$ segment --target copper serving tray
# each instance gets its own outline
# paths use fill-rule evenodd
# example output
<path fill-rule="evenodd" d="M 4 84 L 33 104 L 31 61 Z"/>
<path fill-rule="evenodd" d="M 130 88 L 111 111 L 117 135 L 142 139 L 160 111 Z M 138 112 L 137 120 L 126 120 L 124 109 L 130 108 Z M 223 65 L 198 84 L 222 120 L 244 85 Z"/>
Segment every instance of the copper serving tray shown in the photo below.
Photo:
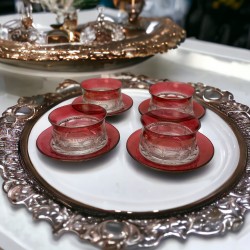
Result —
<path fill-rule="evenodd" d="M 156 54 L 166 52 L 171 49 L 175 49 L 186 38 L 186 33 L 183 29 L 170 19 L 166 18 L 139 18 L 140 25 L 144 30 L 127 37 L 123 41 L 112 42 L 104 44 L 91 45 L 84 45 L 80 43 L 42 44 L 34 44 L 0 39 L 0 62 L 6 63 L 20 67 L 35 69 L 55 71 L 84 71 L 113 69 L 122 67 L 137 63 L 148 58 Z"/>

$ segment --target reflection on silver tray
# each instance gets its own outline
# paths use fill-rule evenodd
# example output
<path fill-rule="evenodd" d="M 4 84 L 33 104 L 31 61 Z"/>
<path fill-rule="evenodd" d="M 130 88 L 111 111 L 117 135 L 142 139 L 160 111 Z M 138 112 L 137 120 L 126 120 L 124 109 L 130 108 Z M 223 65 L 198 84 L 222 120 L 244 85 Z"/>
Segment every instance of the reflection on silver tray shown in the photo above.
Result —
<path fill-rule="evenodd" d="M 45 190 L 40 186 L 36 187 L 34 179 L 25 172 L 25 168 L 22 164 L 22 157 L 20 160 L 19 138 L 28 121 L 36 117 L 38 111 L 42 111 L 66 98 L 79 94 L 79 84 L 70 81 L 62 84 L 56 93 L 37 96 L 29 98 L 20 98 L 17 105 L 6 110 L 0 120 L 1 127 L 0 138 L 0 155 L 2 174 L 4 181 L 3 188 L 12 203 L 26 206 L 36 219 L 45 219 L 50 221 L 55 233 L 74 232 L 82 239 L 105 248 L 114 246 L 119 247 L 137 246 L 145 247 L 156 246 L 164 238 L 175 236 L 184 239 L 190 234 L 211 235 L 216 235 L 239 229 L 243 222 L 246 211 L 250 209 L 250 195 L 249 191 L 250 181 L 249 171 L 250 165 L 248 156 L 250 144 L 249 118 L 250 114 L 249 108 L 234 101 L 231 93 L 201 84 L 194 84 L 196 91 L 196 99 L 205 103 L 212 109 L 227 117 L 233 130 L 242 138 L 242 156 L 241 163 L 245 165 L 243 173 L 239 173 L 237 185 L 229 190 L 216 201 L 197 210 L 178 214 L 172 214 L 158 218 L 145 219 L 135 218 L 123 218 L 105 217 L 98 215 L 89 215 L 61 205 L 49 197 Z M 155 81 L 144 77 L 137 77 L 128 75 L 116 76 L 123 79 L 125 87 L 146 88 Z"/>
<path fill-rule="evenodd" d="M 57 72 L 94 72 L 103 71 L 114 70 L 135 65 L 142 62 L 146 60 L 151 57 L 147 56 L 149 57 L 145 57 L 139 58 L 139 57 L 128 59 L 125 58 L 108 60 L 98 61 L 85 60 L 73 61 L 75 60 L 69 61 L 28 61 L 20 60 L 6 59 L 0 58 L 0 62 L 6 64 L 21 68 L 28 68 L 34 70 L 43 70 Z"/>
<path fill-rule="evenodd" d="M 50 44 L 33 44 L 26 42 L 19 42 L 0 39 L 0 61 L 12 65 L 35 69 L 59 71 L 91 71 L 95 66 L 95 70 L 112 69 L 125 66 L 142 61 L 158 53 L 166 52 L 171 49 L 175 49 L 180 43 L 184 41 L 186 34 L 184 30 L 170 19 L 166 18 L 139 18 L 140 26 L 144 28 L 133 35 L 127 36 L 123 41 L 113 41 L 108 43 L 100 44 L 85 45 L 79 42 Z"/>

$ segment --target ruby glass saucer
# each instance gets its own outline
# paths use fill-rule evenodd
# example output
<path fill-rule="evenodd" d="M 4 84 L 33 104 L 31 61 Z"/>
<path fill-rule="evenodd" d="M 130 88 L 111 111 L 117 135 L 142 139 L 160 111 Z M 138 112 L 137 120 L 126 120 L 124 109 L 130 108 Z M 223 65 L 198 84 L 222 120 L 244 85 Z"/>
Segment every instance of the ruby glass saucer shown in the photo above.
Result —
<path fill-rule="evenodd" d="M 100 156 L 110 151 L 114 148 L 115 148 L 118 143 L 120 139 L 120 135 L 118 130 L 112 125 L 108 123 L 106 123 L 106 128 L 107 132 L 108 140 L 107 144 L 101 149 L 93 153 L 88 154 L 84 155 L 66 155 L 60 154 L 54 151 L 51 146 L 52 132 L 52 126 L 43 131 L 38 137 L 36 143 L 37 147 L 41 153 L 51 158 L 58 160 L 65 161 L 69 161 L 73 162 L 90 160 Z"/>
<path fill-rule="evenodd" d="M 193 108 L 195 116 L 199 119 L 203 117 L 204 116 L 206 111 L 205 112 L 205 108 L 202 105 L 195 101 L 193 101 Z M 140 114 L 144 114 L 144 113 L 148 112 L 150 100 L 150 99 L 151 98 L 147 99 L 140 103 L 139 107 L 138 108 L 138 109 L 140 113 Z"/>
<path fill-rule="evenodd" d="M 142 130 L 140 129 L 136 131 L 128 138 L 127 145 L 127 149 L 132 158 L 133 158 L 140 163 L 145 166 L 158 170 L 169 172 L 184 172 L 194 170 L 199 168 L 207 164 L 212 158 L 214 154 L 214 149 L 213 145 L 209 139 L 204 135 L 198 132 L 197 135 L 197 143 L 200 151 L 197 160 L 194 161 L 190 163 L 182 165 L 165 165 L 156 163 L 151 161 L 147 159 L 140 153 L 139 148 L 139 143 L 140 137 Z"/>
<path fill-rule="evenodd" d="M 122 100 L 123 104 L 124 104 L 122 108 L 113 112 L 111 112 L 107 113 L 107 116 L 113 116 L 118 115 L 130 109 L 133 105 L 133 99 L 129 96 L 123 93 L 122 94 Z M 78 96 L 80 97 L 75 98 L 72 103 L 73 104 L 82 103 L 82 96 Z"/>

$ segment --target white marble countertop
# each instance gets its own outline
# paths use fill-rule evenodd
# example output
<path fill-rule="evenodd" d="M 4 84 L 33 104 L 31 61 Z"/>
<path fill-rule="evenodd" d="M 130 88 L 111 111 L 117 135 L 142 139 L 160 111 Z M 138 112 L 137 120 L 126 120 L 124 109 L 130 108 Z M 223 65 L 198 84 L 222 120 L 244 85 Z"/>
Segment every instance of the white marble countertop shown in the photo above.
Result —
<path fill-rule="evenodd" d="M 188 82 L 201 82 L 207 85 L 214 86 L 227 91 L 232 92 L 236 101 L 250 106 L 250 51 L 242 49 L 235 48 L 188 39 L 177 49 L 161 55 L 157 55 L 142 63 L 132 67 L 115 71 L 116 72 L 131 72 L 135 74 L 142 74 L 157 78 L 167 78 L 173 80 Z M 0 195 L 0 247 L 7 250 L 19 250 L 23 249 L 30 250 L 60 249 L 61 250 L 96 249 L 95 247 L 81 242 L 73 235 L 64 235 L 60 238 L 54 237 L 49 223 L 41 221 L 37 222 L 33 220 L 31 215 L 25 208 L 11 205 L 5 193 L 1 190 Z M 111 72 L 91 73 L 65 73 L 45 72 L 21 69 L 6 65 L 0 63 L 0 111 L 1 113 L 11 106 L 15 105 L 20 96 L 27 96 L 50 92 L 54 90 L 58 83 L 67 78 L 74 79 L 80 81 L 87 77 L 96 76 L 108 76 Z M 181 250 L 210 249 L 238 249 L 245 250 L 249 248 L 250 238 L 250 216 L 246 215 L 245 221 L 241 230 L 234 233 L 230 232 L 223 236 L 213 237 L 207 238 L 195 236 L 191 236 L 185 241 L 181 241 L 175 238 L 168 239 L 161 244 L 157 249 L 161 250 L 170 249 Z M 2 177 L 0 183 L 3 183 Z"/>

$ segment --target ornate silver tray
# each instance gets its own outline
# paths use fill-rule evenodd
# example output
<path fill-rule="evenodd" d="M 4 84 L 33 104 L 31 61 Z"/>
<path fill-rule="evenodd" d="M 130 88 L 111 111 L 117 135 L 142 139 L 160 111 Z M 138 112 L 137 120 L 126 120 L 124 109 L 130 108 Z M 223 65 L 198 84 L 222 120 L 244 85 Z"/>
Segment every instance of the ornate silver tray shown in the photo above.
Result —
<path fill-rule="evenodd" d="M 39 44 L 27 42 L 22 42 L 0 39 L 0 62 L 26 68 L 54 71 L 86 71 L 114 69 L 138 63 L 156 54 L 166 52 L 171 49 L 175 49 L 180 43 L 184 41 L 186 34 L 184 30 L 170 19 L 166 18 L 139 18 L 138 21 L 143 30 L 135 31 L 133 35 L 127 36 L 124 40 L 118 41 L 112 41 L 108 43 L 100 44 L 85 45 L 79 42 L 46 44 Z"/>
<path fill-rule="evenodd" d="M 177 211 L 169 211 L 165 214 L 161 213 L 159 217 L 152 213 L 143 218 L 139 216 L 118 216 L 114 214 L 102 215 L 94 211 L 86 211 L 75 209 L 69 205 L 65 205 L 58 201 L 58 197 L 53 197 L 36 179 L 24 164 L 23 155 L 19 153 L 23 146 L 20 142 L 20 136 L 26 136 L 22 133 L 27 129 L 27 124 L 50 107 L 67 99 L 80 94 L 79 84 L 69 80 L 61 84 L 56 93 L 52 93 L 31 97 L 24 97 L 19 99 L 18 104 L 6 110 L 0 120 L 1 127 L 0 140 L 0 155 L 2 174 L 4 181 L 3 188 L 13 204 L 24 205 L 31 211 L 35 219 L 44 219 L 50 221 L 55 234 L 61 234 L 65 232 L 74 232 L 82 239 L 106 249 L 114 249 L 134 247 L 149 247 L 156 246 L 165 238 L 174 236 L 184 239 L 190 234 L 207 235 L 216 235 L 223 234 L 227 231 L 234 231 L 239 229 L 243 222 L 246 211 L 250 208 L 249 195 L 249 173 L 250 165 L 248 156 L 250 139 L 249 120 L 249 108 L 234 101 L 232 94 L 200 83 L 193 84 L 196 89 L 196 100 L 205 105 L 209 109 L 223 117 L 234 132 L 239 142 L 240 152 L 239 166 L 230 181 L 218 192 L 209 199 L 192 209 Z M 149 85 L 157 81 L 143 76 L 137 77 L 125 74 L 116 77 L 123 79 L 124 87 L 128 88 L 147 89 Z"/>

